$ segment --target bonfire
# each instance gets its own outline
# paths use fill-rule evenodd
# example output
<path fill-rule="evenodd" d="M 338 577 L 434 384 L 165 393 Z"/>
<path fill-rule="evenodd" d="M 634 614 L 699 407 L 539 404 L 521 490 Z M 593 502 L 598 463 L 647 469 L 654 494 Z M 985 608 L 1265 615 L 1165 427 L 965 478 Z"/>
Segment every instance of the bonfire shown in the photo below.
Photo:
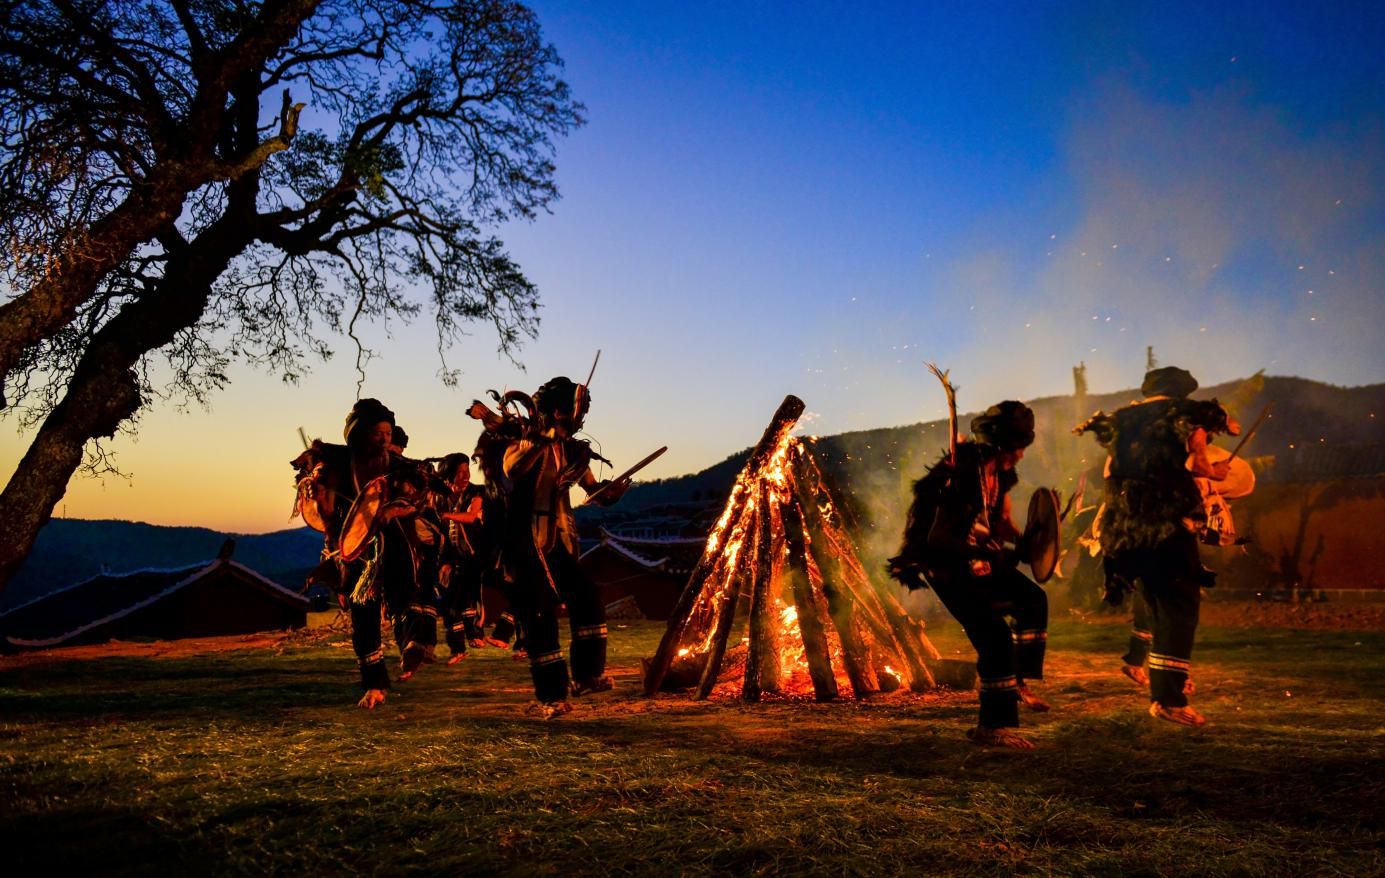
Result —
<path fill-rule="evenodd" d="M 914 691 L 930 690 L 935 684 L 926 662 L 939 657 L 920 625 L 909 617 L 888 585 L 879 584 L 866 573 L 851 537 L 847 511 L 838 501 L 809 444 L 791 435 L 806 406 L 793 395 L 786 397 L 738 477 L 719 518 L 673 612 L 656 654 L 646 665 L 645 694 L 692 689 L 698 699 L 708 698 L 720 683 L 729 688 L 740 677 L 739 697 L 756 702 L 766 693 L 830 701 L 845 693 L 857 699 L 907 686 Z M 746 631 L 734 646 L 730 644 L 739 608 L 748 600 Z"/>

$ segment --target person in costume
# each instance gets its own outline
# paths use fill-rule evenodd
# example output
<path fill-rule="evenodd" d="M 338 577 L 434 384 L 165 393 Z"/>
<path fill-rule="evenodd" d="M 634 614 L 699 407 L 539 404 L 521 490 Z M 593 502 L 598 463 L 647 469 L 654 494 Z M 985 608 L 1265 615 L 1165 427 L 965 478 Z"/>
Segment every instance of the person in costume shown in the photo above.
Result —
<path fill-rule="evenodd" d="M 916 483 L 903 548 L 891 562 L 891 574 L 911 588 L 930 586 L 963 629 L 976 651 L 980 690 L 979 724 L 968 733 L 976 744 L 1030 750 L 1034 745 L 1018 733 L 1020 701 L 1038 712 L 1049 708 L 1026 684 L 1042 679 L 1047 636 L 1048 604 L 1045 591 L 1016 569 L 1021 533 L 1012 520 L 1010 492 L 1019 479 L 1014 469 L 1035 437 L 1033 411 L 1018 401 L 1003 401 L 972 420 L 972 437 L 956 444 L 955 458 L 950 451 Z"/>
<path fill-rule="evenodd" d="M 308 523 L 324 533 L 323 563 L 310 575 L 310 580 L 330 583 L 351 620 L 353 648 L 360 668 L 361 707 L 371 709 L 384 702 L 391 685 L 381 638 L 382 595 L 389 597 L 397 615 L 414 616 L 408 607 L 415 597 L 417 580 L 414 554 L 399 523 L 416 511 L 408 499 L 424 484 L 416 469 L 391 449 L 395 441 L 395 414 L 374 398 L 357 400 L 347 417 L 343 431 L 345 446 L 316 441 L 290 464 L 298 471 L 296 508 Z M 352 521 L 349 513 L 363 488 L 379 479 L 382 497 L 393 495 L 398 499 L 383 503 L 370 524 L 390 533 L 394 551 L 384 551 L 378 538 L 372 548 L 350 561 L 343 560 L 341 551 L 345 528 L 365 526 L 365 521 Z M 424 660 L 422 648 L 409 651 L 405 667 L 411 670 Z M 425 624 L 411 617 L 412 627 L 426 640 Z M 396 634 L 408 636 L 402 627 Z"/>
<path fill-rule="evenodd" d="M 484 564 L 492 553 L 487 543 L 483 517 L 483 488 L 470 482 L 470 462 L 467 454 L 455 453 L 444 456 L 440 465 L 440 474 L 448 489 L 441 514 L 446 530 L 446 552 L 439 578 L 447 643 L 451 651 L 450 665 L 466 657 L 468 646 L 483 646 L 483 621 L 481 617 L 481 592 Z"/>
<path fill-rule="evenodd" d="M 1143 399 L 1109 414 L 1099 412 L 1075 429 L 1076 434 L 1092 433 L 1110 456 L 1104 509 L 1099 522 L 1099 536 L 1108 586 L 1108 601 L 1119 604 L 1125 593 L 1137 587 L 1148 607 L 1150 636 L 1147 658 L 1151 716 L 1193 728 L 1205 724 L 1207 719 L 1188 703 L 1187 684 L 1203 586 L 1214 585 L 1214 575 L 1203 566 L 1199 557 L 1197 533 L 1205 517 L 1203 496 L 1194 479 L 1225 480 L 1229 468 L 1225 462 L 1213 464 L 1207 458 L 1209 436 L 1221 432 L 1237 434 L 1240 428 L 1216 400 L 1200 401 L 1187 398 L 1199 385 L 1188 371 L 1172 366 L 1149 371 L 1142 385 Z M 1142 643 L 1126 659 L 1137 658 Z"/>
<path fill-rule="evenodd" d="M 534 427 L 504 448 L 503 475 L 511 484 L 506 519 L 505 562 L 511 571 L 526 637 L 538 711 L 549 718 L 569 711 L 568 693 L 578 695 L 609 690 L 613 685 L 605 673 L 607 641 L 605 610 L 596 587 L 578 567 L 578 534 L 568 491 L 577 484 L 604 506 L 617 501 L 627 485 L 598 482 L 590 469 L 592 454 L 589 443 L 575 438 L 590 405 L 585 388 L 562 376 L 546 382 L 533 396 Z M 559 641 L 558 612 L 565 603 L 571 627 L 571 675 Z"/>

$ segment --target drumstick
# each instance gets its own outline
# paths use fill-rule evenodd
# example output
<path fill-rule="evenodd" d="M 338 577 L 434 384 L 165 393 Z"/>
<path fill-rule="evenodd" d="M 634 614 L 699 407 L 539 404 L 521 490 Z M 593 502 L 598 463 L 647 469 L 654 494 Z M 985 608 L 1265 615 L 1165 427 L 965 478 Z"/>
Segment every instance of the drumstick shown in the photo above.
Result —
<path fill-rule="evenodd" d="M 1243 436 L 1228 458 L 1228 462 L 1235 459 L 1241 450 L 1263 423 L 1269 415 L 1273 407 L 1273 402 L 1266 405 L 1256 420 L 1247 432 Z"/>
<path fill-rule="evenodd" d="M 578 506 L 587 505 L 611 486 L 628 479 L 633 475 L 651 463 L 667 451 L 667 445 L 655 451 L 617 477 L 611 480 L 605 485 L 587 496 Z"/>
<path fill-rule="evenodd" d="M 597 367 L 601 353 L 601 349 L 598 349 L 595 356 L 592 366 L 587 379 L 583 386 L 589 387 Z"/>

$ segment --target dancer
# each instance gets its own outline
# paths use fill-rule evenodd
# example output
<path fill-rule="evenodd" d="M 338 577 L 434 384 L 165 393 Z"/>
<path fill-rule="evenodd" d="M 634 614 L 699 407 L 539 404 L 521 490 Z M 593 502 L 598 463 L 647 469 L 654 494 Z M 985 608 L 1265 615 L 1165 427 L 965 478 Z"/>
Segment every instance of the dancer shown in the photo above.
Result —
<path fill-rule="evenodd" d="M 447 537 L 445 554 L 439 577 L 446 630 L 446 641 L 451 651 L 450 664 L 455 664 L 466 657 L 468 646 L 482 646 L 481 589 L 484 563 L 490 553 L 484 539 L 482 487 L 471 483 L 469 457 L 461 453 L 445 455 L 440 465 L 440 474 L 449 489 L 441 516 L 446 526 Z"/>
<path fill-rule="evenodd" d="M 1144 398 L 1109 415 L 1099 412 L 1074 430 L 1079 435 L 1090 431 L 1111 455 L 1105 506 L 1098 527 L 1108 584 L 1108 600 L 1138 586 L 1149 608 L 1152 628 L 1147 662 L 1152 716 L 1192 728 L 1206 724 L 1206 718 L 1188 703 L 1186 688 L 1199 613 L 1201 587 L 1214 584 L 1214 575 L 1201 564 L 1196 533 L 1205 523 L 1205 506 L 1194 477 L 1224 481 L 1230 466 L 1210 463 L 1206 451 L 1210 433 L 1239 433 L 1239 426 L 1216 401 L 1197 401 L 1187 398 L 1199 385 L 1190 373 L 1175 366 L 1147 372 L 1142 387 Z"/>
<path fill-rule="evenodd" d="M 590 469 L 592 454 L 589 443 L 574 438 L 590 406 L 585 387 L 558 376 L 544 384 L 533 397 L 534 428 L 505 448 L 504 475 L 512 483 L 506 521 L 505 563 L 512 571 L 526 635 L 538 713 L 547 719 L 568 712 L 569 668 L 559 644 L 558 617 L 559 604 L 566 604 L 572 631 L 571 645 L 572 695 L 610 690 L 613 682 L 605 675 L 607 632 L 604 608 L 596 587 L 578 567 L 578 537 L 568 490 L 576 483 L 603 506 L 617 501 L 629 483 L 598 482 Z"/>
<path fill-rule="evenodd" d="M 904 545 L 891 564 L 891 573 L 912 589 L 930 585 L 944 606 L 961 625 L 976 651 L 980 688 L 979 723 L 967 735 L 979 745 L 1031 750 L 1033 743 L 1015 731 L 1019 725 L 1018 705 L 1022 700 L 1031 710 L 1044 711 L 1050 707 L 1029 689 L 1027 682 L 1042 679 L 1047 636 L 1048 605 L 1045 591 L 1015 568 L 1020 553 L 1013 547 L 1022 537 L 1012 518 L 1010 492 L 1019 479 L 1014 469 L 1035 437 L 1033 411 L 1018 401 L 1004 401 L 989 408 L 971 422 L 972 439 L 960 441 L 916 483 Z"/>

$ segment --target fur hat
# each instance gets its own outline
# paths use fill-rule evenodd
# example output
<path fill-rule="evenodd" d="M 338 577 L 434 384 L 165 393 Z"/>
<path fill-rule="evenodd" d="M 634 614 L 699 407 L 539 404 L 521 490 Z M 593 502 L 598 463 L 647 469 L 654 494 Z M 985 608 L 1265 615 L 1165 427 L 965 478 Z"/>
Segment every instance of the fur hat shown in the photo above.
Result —
<path fill-rule="evenodd" d="M 589 408 L 590 398 L 584 389 L 565 376 L 559 376 L 551 379 L 540 387 L 533 396 L 534 405 L 540 415 L 551 416 L 559 412 L 566 412 L 573 415 L 579 422 Z M 582 393 L 579 411 L 579 388 Z"/>
<path fill-rule="evenodd" d="M 1198 381 L 1186 370 L 1173 366 L 1167 366 L 1147 372 L 1142 383 L 1141 390 L 1145 397 L 1158 396 L 1166 396 L 1178 398 L 1187 397 L 1198 388 Z"/>
<path fill-rule="evenodd" d="M 393 427 L 395 423 L 395 414 L 376 399 L 372 398 L 364 398 L 356 401 L 346 419 L 343 434 L 345 440 L 348 445 L 353 444 L 353 435 L 361 428 L 370 428 L 381 422 L 387 422 Z"/>
<path fill-rule="evenodd" d="M 1032 409 L 1018 401 L 1008 400 L 992 406 L 972 420 L 971 429 L 978 442 L 1009 451 L 1026 448 L 1035 440 L 1035 418 Z"/>

